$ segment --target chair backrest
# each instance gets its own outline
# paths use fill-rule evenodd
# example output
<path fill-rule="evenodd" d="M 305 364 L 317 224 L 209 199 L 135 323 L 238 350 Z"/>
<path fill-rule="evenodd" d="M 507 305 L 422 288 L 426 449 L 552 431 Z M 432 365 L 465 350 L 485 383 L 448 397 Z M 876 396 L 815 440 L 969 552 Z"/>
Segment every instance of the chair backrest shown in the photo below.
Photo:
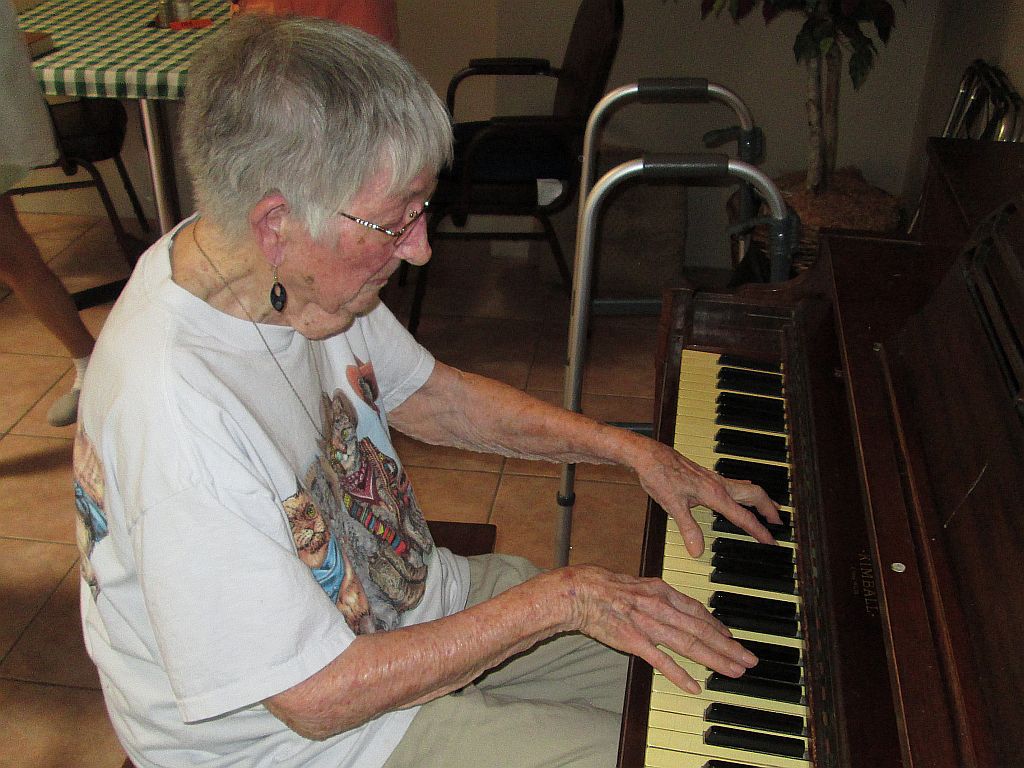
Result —
<path fill-rule="evenodd" d="M 623 0 L 582 0 L 575 19 L 564 57 L 554 99 L 553 114 L 560 117 L 575 117 L 585 124 L 591 111 L 606 91 L 608 77 L 618 49 L 623 23 Z"/>

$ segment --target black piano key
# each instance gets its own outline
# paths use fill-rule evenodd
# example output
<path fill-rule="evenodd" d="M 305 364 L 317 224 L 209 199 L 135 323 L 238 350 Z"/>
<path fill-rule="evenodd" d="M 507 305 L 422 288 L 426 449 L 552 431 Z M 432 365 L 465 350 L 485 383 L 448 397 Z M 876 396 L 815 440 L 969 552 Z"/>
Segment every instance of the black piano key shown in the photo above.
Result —
<path fill-rule="evenodd" d="M 732 748 L 764 754 L 771 754 L 795 758 L 803 758 L 805 751 L 803 740 L 787 737 L 742 730 L 723 726 L 711 726 L 705 734 L 704 739 L 705 743 L 715 746 Z"/>
<path fill-rule="evenodd" d="M 726 518 L 717 513 L 715 513 L 712 525 L 713 530 L 720 533 L 727 533 L 739 535 L 749 535 L 749 534 Z M 777 541 L 792 541 L 793 537 L 793 533 L 792 528 L 788 526 L 768 523 L 762 523 Z"/>
<path fill-rule="evenodd" d="M 787 565 L 793 563 L 794 553 L 793 549 L 785 546 L 722 537 L 714 540 L 712 544 L 712 552 L 721 554 L 729 557 L 756 562 L 761 562 L 771 565 Z"/>
<path fill-rule="evenodd" d="M 790 497 L 789 486 L 789 472 L 788 467 L 763 464 L 736 459 L 722 458 L 715 461 L 714 469 L 717 473 L 729 478 L 747 480 L 761 486 L 770 497 L 779 504 L 788 505 Z"/>
<path fill-rule="evenodd" d="M 717 365 L 724 366 L 746 368 L 768 372 L 777 373 L 781 373 L 781 364 L 778 362 L 768 362 L 760 361 L 733 355 L 724 354 L 717 357 Z"/>
<path fill-rule="evenodd" d="M 723 760 L 714 759 L 708 761 L 703 764 L 702 768 L 758 768 L 758 766 L 754 766 L 746 763 L 739 763 Z"/>
<path fill-rule="evenodd" d="M 713 583 L 760 590 L 782 594 L 796 594 L 796 583 L 795 578 L 782 576 L 770 576 L 754 573 L 746 573 L 715 568 L 710 575 L 710 581 Z"/>
<path fill-rule="evenodd" d="M 780 663 L 764 660 L 759 660 L 758 664 L 746 671 L 745 675 L 761 679 L 793 684 L 800 684 L 803 679 L 802 668 L 796 665 Z"/>
<path fill-rule="evenodd" d="M 787 487 L 789 482 L 789 467 L 752 461 L 739 458 L 722 457 L 716 460 L 716 466 L 723 475 L 726 471 L 731 472 L 729 476 L 752 480 L 761 479 L 766 483 L 772 483 Z"/>
<path fill-rule="evenodd" d="M 732 574 L 755 577 L 776 578 L 795 580 L 797 574 L 795 566 L 791 563 L 757 560 L 720 553 L 712 555 L 711 566 L 725 574 Z"/>
<path fill-rule="evenodd" d="M 717 380 L 718 388 L 732 390 L 752 394 L 776 397 L 781 397 L 783 392 L 783 382 L 780 374 L 752 371 L 728 367 L 724 367 L 718 370 Z"/>
<path fill-rule="evenodd" d="M 797 619 L 797 608 L 796 603 L 721 591 L 717 591 L 712 594 L 709 603 L 709 607 L 754 615 L 793 620 Z"/>
<path fill-rule="evenodd" d="M 725 426 L 780 432 L 785 432 L 785 414 L 783 401 L 763 397 L 724 392 L 716 396 L 716 423 Z"/>
<path fill-rule="evenodd" d="M 784 434 L 785 422 L 785 409 L 783 401 L 760 396 L 726 392 L 720 392 L 715 399 L 715 414 L 719 422 L 725 425 L 746 429 L 762 430 L 767 432 Z M 731 420 L 735 420 L 738 424 L 727 424 Z"/>
<path fill-rule="evenodd" d="M 713 671 L 708 677 L 705 684 L 708 690 L 725 693 L 729 693 L 767 700 L 780 701 L 796 704 L 802 703 L 802 686 L 746 677 L 732 678 Z"/>
<path fill-rule="evenodd" d="M 758 657 L 759 661 L 770 661 L 777 664 L 799 665 L 801 661 L 801 653 L 798 648 L 759 641 L 746 639 L 738 639 L 737 642 Z"/>
<path fill-rule="evenodd" d="M 780 509 L 778 512 L 782 525 L 792 528 L 792 517 L 790 512 L 785 510 Z M 759 519 L 762 524 L 768 524 L 766 519 L 755 507 L 747 505 L 742 505 Z"/>
<path fill-rule="evenodd" d="M 728 555 L 714 554 L 711 560 L 712 567 L 726 577 L 731 576 L 753 578 L 788 580 L 795 583 L 796 575 L 795 566 L 782 563 L 776 564 L 729 557 Z M 716 583 L 726 584 L 731 582 L 724 580 Z M 789 586 L 783 582 L 777 586 Z M 735 584 L 735 586 L 745 586 L 742 584 Z M 756 587 L 761 590 L 766 587 Z M 772 589 L 768 591 L 778 591 Z"/>
<path fill-rule="evenodd" d="M 805 734 L 805 725 L 804 718 L 794 715 L 772 712 L 735 705 L 715 702 L 709 705 L 705 711 L 704 718 L 706 722 L 740 726 L 779 733 L 801 736 Z"/>
<path fill-rule="evenodd" d="M 720 609 L 712 610 L 712 615 L 728 627 L 734 629 L 744 630 L 784 637 L 797 637 L 799 633 L 799 623 L 795 620 L 791 620 L 737 613 Z"/>
<path fill-rule="evenodd" d="M 778 435 L 773 435 L 727 428 L 722 428 L 715 433 L 715 454 L 729 455 L 783 462 L 787 462 L 788 452 L 785 439 Z"/>

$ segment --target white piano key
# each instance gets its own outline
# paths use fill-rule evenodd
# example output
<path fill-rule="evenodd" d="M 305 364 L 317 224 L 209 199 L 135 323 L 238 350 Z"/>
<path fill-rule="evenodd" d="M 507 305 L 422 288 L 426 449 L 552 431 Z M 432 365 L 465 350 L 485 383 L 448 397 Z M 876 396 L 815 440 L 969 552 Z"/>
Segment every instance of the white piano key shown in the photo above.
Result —
<path fill-rule="evenodd" d="M 701 736 L 657 728 L 649 727 L 648 736 L 648 745 L 664 749 L 703 754 L 707 758 L 714 758 L 763 766 L 767 768 L 803 768 L 808 765 L 808 760 L 752 752 L 744 750 L 715 746 L 705 743 Z"/>
<path fill-rule="evenodd" d="M 718 702 L 809 718 L 805 704 L 762 699 L 752 696 L 707 690 L 705 684 L 710 671 L 702 665 L 669 652 L 703 687 L 697 696 L 681 690 L 656 671 L 653 678 L 646 764 L 652 768 L 702 768 L 709 759 L 720 759 L 767 768 L 805 768 L 809 761 L 706 744 L 702 736 L 711 724 L 703 722 L 703 711 L 710 702 Z M 719 355 L 683 349 L 674 447 L 696 463 L 710 469 L 721 458 L 735 458 L 757 464 L 788 467 L 786 462 L 736 456 L 716 451 L 716 435 L 728 425 L 717 423 L 716 397 L 722 391 L 746 394 L 773 402 L 785 401 L 784 383 L 782 397 L 719 388 Z M 713 531 L 714 514 L 706 508 L 697 507 L 691 512 L 704 534 L 705 551 L 699 558 L 692 558 L 686 551 L 677 525 L 670 518 L 667 527 L 662 576 L 667 583 L 707 605 L 715 591 L 794 603 L 799 613 L 800 597 L 765 590 L 714 583 L 710 581 L 713 542 L 717 539 L 753 540 L 748 535 Z M 803 639 L 732 629 L 733 637 L 803 650 Z M 728 427 L 743 432 L 782 436 L 788 447 L 786 430 Z M 777 545 L 796 551 L 794 542 L 779 541 Z M 787 505 L 786 510 L 796 522 L 796 511 Z"/>

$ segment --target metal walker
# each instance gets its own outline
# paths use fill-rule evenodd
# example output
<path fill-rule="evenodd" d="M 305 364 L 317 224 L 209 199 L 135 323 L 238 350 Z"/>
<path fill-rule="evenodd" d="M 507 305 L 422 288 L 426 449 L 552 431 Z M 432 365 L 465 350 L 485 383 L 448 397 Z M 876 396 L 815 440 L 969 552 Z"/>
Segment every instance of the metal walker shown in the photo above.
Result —
<path fill-rule="evenodd" d="M 758 193 L 770 209 L 768 249 L 772 281 L 786 280 L 789 276 L 792 247 L 798 223 L 793 213 L 789 212 L 780 192 L 768 176 L 751 162 L 721 154 L 659 154 L 645 155 L 612 168 L 591 186 L 596 166 L 595 144 L 598 132 L 612 109 L 630 101 L 645 103 L 671 103 L 719 100 L 732 107 L 740 118 L 740 128 L 714 133 L 737 137 L 741 154 L 754 159 L 761 154 L 761 143 L 748 110 L 732 91 L 696 78 L 661 78 L 642 80 L 609 92 L 597 105 L 589 118 L 584 140 L 570 322 L 563 406 L 568 410 L 581 412 L 580 406 L 587 331 L 592 303 L 593 256 L 599 210 L 609 194 L 620 184 L 633 178 L 738 179 Z M 575 464 L 564 464 L 557 501 L 559 507 L 555 549 L 556 566 L 566 566 L 569 560 L 574 494 Z M 748 217 L 753 214 L 753 195 L 742 210 Z"/>

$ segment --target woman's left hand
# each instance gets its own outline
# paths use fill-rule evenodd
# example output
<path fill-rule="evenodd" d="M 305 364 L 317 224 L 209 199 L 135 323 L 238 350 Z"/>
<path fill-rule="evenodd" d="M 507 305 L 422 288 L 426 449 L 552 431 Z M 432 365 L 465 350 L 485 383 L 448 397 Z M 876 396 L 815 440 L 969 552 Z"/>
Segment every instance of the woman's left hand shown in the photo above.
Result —
<path fill-rule="evenodd" d="M 726 478 L 693 462 L 666 445 L 652 441 L 650 453 L 635 466 L 642 488 L 677 522 L 688 552 L 693 557 L 699 557 L 704 549 L 704 538 L 702 530 L 692 516 L 691 509 L 697 505 L 703 505 L 719 513 L 763 543 L 775 543 L 772 535 L 751 512 L 742 505 L 753 507 L 770 523 L 781 523 L 778 506 L 761 487 L 747 481 Z"/>

